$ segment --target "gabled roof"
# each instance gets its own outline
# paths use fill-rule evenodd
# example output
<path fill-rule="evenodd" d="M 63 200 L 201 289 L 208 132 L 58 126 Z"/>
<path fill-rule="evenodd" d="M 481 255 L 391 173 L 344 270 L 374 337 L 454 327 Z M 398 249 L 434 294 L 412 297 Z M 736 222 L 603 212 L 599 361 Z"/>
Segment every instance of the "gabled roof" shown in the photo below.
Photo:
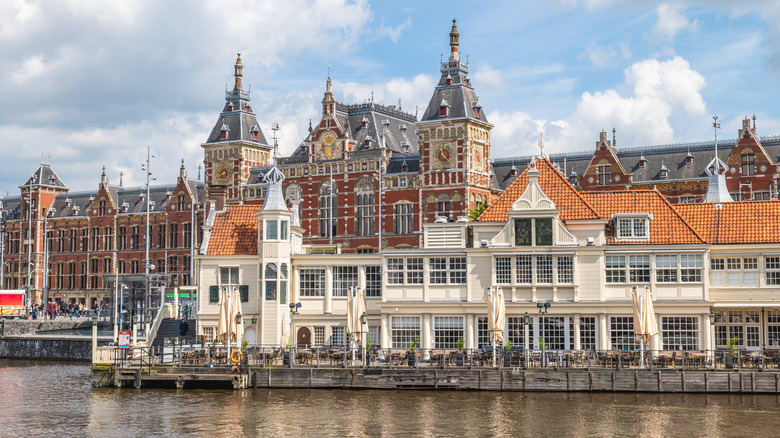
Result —
<path fill-rule="evenodd" d="M 211 232 L 206 255 L 258 255 L 257 242 L 258 236 L 257 213 L 260 209 L 260 205 L 228 205 L 224 212 L 217 213 Z"/>
<path fill-rule="evenodd" d="M 548 159 L 536 159 L 536 168 L 540 171 L 539 184 L 544 193 L 553 201 L 560 212 L 559 218 L 564 221 L 569 220 L 585 220 L 601 218 L 582 196 L 551 163 Z M 522 194 L 528 184 L 527 167 L 502 193 L 497 200 L 490 205 L 479 217 L 478 221 L 508 221 L 507 211 L 511 209 L 512 205 Z"/>
<path fill-rule="evenodd" d="M 38 169 L 30 175 L 22 187 L 29 186 L 35 186 L 39 185 L 49 187 L 54 187 L 64 189 L 68 189 L 63 182 L 54 171 L 49 164 L 42 163 Z"/>
<path fill-rule="evenodd" d="M 653 190 L 632 190 L 630 191 L 600 192 L 583 192 L 582 195 L 602 218 L 610 218 L 613 214 L 628 213 L 645 213 L 652 214 L 653 218 L 649 221 L 650 229 L 650 241 L 635 241 L 617 240 L 614 236 L 615 226 L 612 227 L 612 232 L 607 233 L 607 245 L 623 245 L 652 244 L 656 245 L 671 244 L 700 244 L 706 242 L 697 232 L 675 209 L 660 192 Z"/>
<path fill-rule="evenodd" d="M 770 201 L 748 201 L 721 203 L 676 204 L 674 207 L 699 233 L 710 244 L 747 244 L 776 243 L 780 242 L 780 200 Z"/>

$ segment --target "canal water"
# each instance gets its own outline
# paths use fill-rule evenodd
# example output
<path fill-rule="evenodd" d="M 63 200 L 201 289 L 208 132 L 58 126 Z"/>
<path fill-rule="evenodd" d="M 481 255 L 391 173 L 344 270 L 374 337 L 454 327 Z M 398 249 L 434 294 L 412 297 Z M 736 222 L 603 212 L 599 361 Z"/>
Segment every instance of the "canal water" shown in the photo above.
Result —
<path fill-rule="evenodd" d="M 691 437 L 714 436 L 777 436 L 780 425 L 780 396 L 724 394 L 518 393 L 411 390 L 395 391 L 361 390 L 178 390 L 91 388 L 89 365 L 82 363 L 41 362 L 0 360 L 0 436 L 92 436 L 96 437 L 183 436 L 504 436 L 676 436 Z"/>

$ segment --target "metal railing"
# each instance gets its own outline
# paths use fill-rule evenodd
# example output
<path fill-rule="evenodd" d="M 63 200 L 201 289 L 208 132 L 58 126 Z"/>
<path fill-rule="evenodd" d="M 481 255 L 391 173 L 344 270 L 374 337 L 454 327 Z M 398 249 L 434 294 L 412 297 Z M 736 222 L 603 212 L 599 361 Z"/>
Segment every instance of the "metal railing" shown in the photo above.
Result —
<path fill-rule="evenodd" d="M 190 339 L 166 338 L 163 347 L 150 351 L 157 363 L 181 366 L 231 366 L 236 364 L 266 367 L 311 367 L 315 368 L 338 367 L 379 368 L 515 368 L 530 369 L 535 368 L 642 369 L 715 370 L 727 369 L 742 370 L 780 370 L 780 350 L 737 351 L 732 354 L 725 350 L 697 350 L 693 351 L 645 350 L 643 355 L 639 350 L 530 350 L 498 348 L 494 356 L 492 348 L 472 349 L 439 348 L 427 349 L 369 348 L 365 349 L 336 346 L 322 346 L 300 347 L 293 350 L 276 346 L 251 346 L 241 351 L 241 355 L 235 355 L 237 363 L 231 362 L 231 353 L 237 348 L 194 342 Z"/>

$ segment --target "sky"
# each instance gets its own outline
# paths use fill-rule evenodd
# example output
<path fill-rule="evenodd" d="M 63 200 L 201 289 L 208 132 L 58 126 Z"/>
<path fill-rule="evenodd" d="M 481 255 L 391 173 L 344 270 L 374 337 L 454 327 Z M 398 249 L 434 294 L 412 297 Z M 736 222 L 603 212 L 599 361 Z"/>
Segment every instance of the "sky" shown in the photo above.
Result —
<path fill-rule="evenodd" d="M 111 183 L 139 187 L 146 182 L 141 165 L 151 147 L 154 184 L 174 184 L 182 159 L 191 178 L 196 178 L 203 158 L 201 145 L 217 121 L 226 86 L 232 86 L 236 53 L 242 53 L 244 89 L 251 87 L 252 106 L 268 138 L 272 122 L 278 122 L 280 153 L 288 156 L 305 136 L 310 120 L 319 121 L 329 64 L 335 97 L 346 104 L 373 101 L 387 105 L 400 105 L 405 112 L 423 114 L 439 75 L 439 60 L 448 56 L 451 19 L 458 19 L 461 58 L 468 57 L 469 75 L 492 128 L 492 159 L 536 153 L 539 136 L 544 133 L 547 153 L 591 151 L 601 130 L 616 130 L 617 148 L 713 140 L 712 115 L 718 113 L 722 126 L 717 138 L 734 138 L 744 116 L 755 116 L 759 136 L 780 134 L 780 43 L 780 0 L 703 0 L 653 1 L 615 0 L 501 1 L 235 0 L 205 1 L 4 0 L 0 2 L 0 124 L 0 195 L 19 196 L 19 187 L 42 162 L 48 162 L 72 191 L 96 191 L 103 165 Z"/>

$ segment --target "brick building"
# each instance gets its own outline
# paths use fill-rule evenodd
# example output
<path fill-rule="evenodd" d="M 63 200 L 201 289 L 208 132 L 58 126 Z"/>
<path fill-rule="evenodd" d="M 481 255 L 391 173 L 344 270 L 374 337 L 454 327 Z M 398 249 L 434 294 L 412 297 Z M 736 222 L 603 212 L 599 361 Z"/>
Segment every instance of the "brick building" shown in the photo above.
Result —
<path fill-rule="evenodd" d="M 97 191 L 75 193 L 70 191 L 49 164 L 44 163 L 20 186 L 21 196 L 3 199 L 6 231 L 3 236 L 5 266 L 2 282 L 3 289 L 28 289 L 30 301 L 37 303 L 46 300 L 83 303 L 92 306 L 97 302 L 111 300 L 115 291 L 123 290 L 126 304 L 141 302 L 145 296 L 146 222 L 146 188 L 140 187 L 130 188 L 109 184 L 104 168 Z M 149 187 L 150 252 L 149 256 L 153 295 L 159 301 L 160 287 L 191 284 L 193 257 L 200 241 L 199 223 L 202 219 L 201 201 L 203 197 L 203 185 L 189 178 L 182 164 L 176 185 Z"/>

